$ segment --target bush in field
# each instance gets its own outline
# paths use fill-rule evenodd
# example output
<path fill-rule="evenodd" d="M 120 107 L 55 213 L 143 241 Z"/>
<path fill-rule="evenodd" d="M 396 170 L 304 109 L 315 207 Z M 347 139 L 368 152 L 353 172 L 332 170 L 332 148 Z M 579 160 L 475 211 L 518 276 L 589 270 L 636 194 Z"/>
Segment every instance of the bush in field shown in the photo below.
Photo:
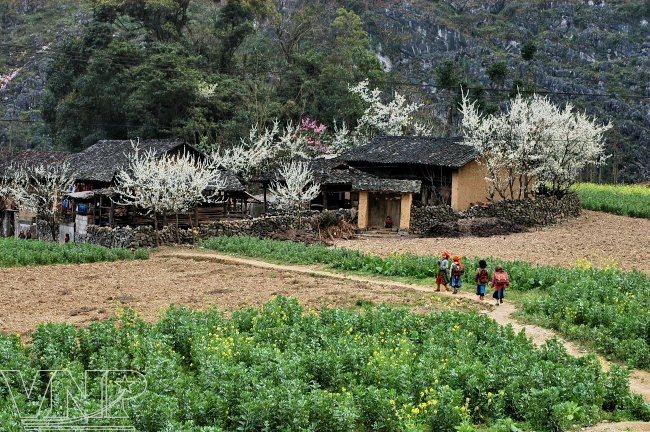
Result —
<path fill-rule="evenodd" d="M 572 188 L 579 196 L 582 203 L 583 207 L 590 210 L 601 211 L 622 215 L 643 218 L 650 218 L 650 187 L 638 185 L 637 186 L 627 185 L 604 185 L 585 183 L 580 183 L 572 186 Z"/>
<path fill-rule="evenodd" d="M 34 240 L 25 240 L 14 238 L 0 238 L 0 267 L 10 267 L 30 265 L 72 264 L 107 261 L 138 259 L 148 259 L 149 255 L 147 249 L 139 249 L 133 252 L 128 249 L 110 249 L 102 246 L 84 243 L 78 244 L 64 244 Z"/>
<path fill-rule="evenodd" d="M 604 418 L 634 418 L 650 420 L 650 408 L 628 391 L 627 370 L 615 367 L 604 373 L 595 357 L 574 358 L 554 339 L 538 349 L 523 333 L 517 334 L 481 314 L 453 312 L 423 315 L 387 306 L 368 308 L 360 313 L 339 309 L 324 309 L 318 313 L 305 310 L 296 300 L 278 297 L 257 309 L 249 308 L 233 312 L 229 319 L 217 311 L 200 312 L 182 307 L 171 307 L 156 325 L 148 325 L 127 309 L 116 318 L 78 329 L 66 324 L 46 324 L 33 333 L 31 345 L 22 345 L 16 336 L 0 336 L 0 359 L 3 368 L 22 370 L 29 378 L 36 376 L 43 391 L 49 376 L 34 374 L 37 369 L 68 367 L 73 378 L 80 379 L 84 369 L 138 369 L 146 378 L 144 394 L 125 403 L 128 416 L 121 425 L 134 425 L 138 431 L 301 430 L 330 431 L 420 431 L 473 430 L 473 426 L 516 424 L 521 428 L 553 432 Z M 5 387 L 0 386 L 0 430 L 15 430 L 18 419 Z M 38 408 L 39 396 L 18 397 L 18 407 L 23 414 L 33 414 Z M 91 394 L 83 400 L 86 407 L 94 407 L 100 394 Z M 8 381 L 15 395 L 21 392 L 19 381 Z M 54 412 L 58 413 L 63 400 L 54 395 Z"/>

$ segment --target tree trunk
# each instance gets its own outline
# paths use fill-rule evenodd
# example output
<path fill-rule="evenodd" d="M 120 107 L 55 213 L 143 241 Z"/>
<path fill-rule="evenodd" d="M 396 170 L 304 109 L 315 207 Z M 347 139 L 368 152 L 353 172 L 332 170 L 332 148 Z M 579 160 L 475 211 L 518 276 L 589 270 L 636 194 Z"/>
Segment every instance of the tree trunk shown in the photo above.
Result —
<path fill-rule="evenodd" d="M 190 224 L 190 230 L 192 245 L 196 244 L 195 243 L 195 236 L 193 219 L 192 215 L 189 210 L 188 212 L 188 216 Z"/>
<path fill-rule="evenodd" d="M 179 223 L 179 218 L 178 211 L 175 212 L 176 220 L 176 236 L 177 244 L 180 244 Z"/>
<path fill-rule="evenodd" d="M 155 212 L 153 213 L 154 221 L 154 229 L 156 244 L 157 248 L 160 244 L 159 237 L 157 220 L 157 216 Z"/>

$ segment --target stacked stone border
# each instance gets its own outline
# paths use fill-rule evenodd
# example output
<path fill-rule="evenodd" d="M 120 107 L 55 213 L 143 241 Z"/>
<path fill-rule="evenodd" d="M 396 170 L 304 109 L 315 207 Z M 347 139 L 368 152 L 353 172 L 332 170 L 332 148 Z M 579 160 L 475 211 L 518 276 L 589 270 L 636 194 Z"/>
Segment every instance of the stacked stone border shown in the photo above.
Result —
<path fill-rule="evenodd" d="M 412 234 L 418 236 L 452 237 L 468 235 L 485 237 L 526 231 L 532 227 L 552 225 L 569 218 L 580 216 L 582 209 L 580 200 L 576 193 L 568 193 L 561 197 L 549 196 L 539 196 L 533 199 L 511 200 L 506 200 L 473 207 L 463 212 L 456 212 L 447 206 L 420 207 L 412 209 L 411 230 Z"/>
<path fill-rule="evenodd" d="M 565 219 L 578 216 L 581 212 L 580 199 L 574 194 L 568 194 L 561 198 L 551 197 L 538 197 L 534 199 L 496 202 L 485 206 L 475 206 L 463 212 L 456 212 L 447 206 L 417 207 L 412 209 L 411 233 L 416 236 L 430 236 L 443 237 L 468 235 L 479 236 L 499 235 L 525 231 L 530 227 L 550 225 Z M 158 231 L 158 240 L 154 229 L 149 226 L 112 228 L 89 225 L 85 236 L 76 240 L 114 248 L 118 247 L 127 248 L 153 247 L 157 245 L 194 244 L 200 240 L 222 235 L 234 236 L 245 235 L 263 238 L 270 238 L 276 233 L 298 228 L 309 231 L 318 230 L 320 221 L 344 218 L 349 221 L 351 217 L 350 211 L 341 210 L 337 212 L 330 212 L 302 214 L 300 218 L 290 215 L 276 215 L 250 219 L 218 221 L 192 229 L 178 229 L 173 225 L 165 227 Z"/>

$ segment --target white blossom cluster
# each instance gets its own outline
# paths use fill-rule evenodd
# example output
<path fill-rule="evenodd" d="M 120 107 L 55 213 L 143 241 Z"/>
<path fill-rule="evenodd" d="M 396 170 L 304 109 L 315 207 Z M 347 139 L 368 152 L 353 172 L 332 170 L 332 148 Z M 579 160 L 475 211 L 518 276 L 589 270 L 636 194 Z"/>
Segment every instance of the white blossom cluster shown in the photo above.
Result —
<path fill-rule="evenodd" d="M 562 109 L 554 105 L 548 98 L 537 95 L 527 98 L 518 95 L 511 100 L 507 112 L 500 114 L 483 116 L 479 113 L 475 102 L 470 102 L 468 95 L 464 94 L 461 107 L 464 141 L 477 149 L 480 155 L 478 161 L 486 163 L 491 198 L 497 193 L 503 198 L 520 198 L 529 195 L 542 186 L 558 191 L 566 190 L 577 178 L 582 169 L 589 164 L 600 165 L 606 160 L 603 134 L 613 125 L 600 125 L 582 113 L 575 111 L 572 105 L 568 104 Z"/>
<path fill-rule="evenodd" d="M 266 128 L 261 133 L 256 126 L 252 127 L 249 133 L 249 138 L 241 140 L 240 144 L 229 148 L 218 149 L 212 154 L 212 158 L 223 167 L 238 173 L 248 178 L 272 168 L 282 162 L 290 160 L 297 156 L 307 157 L 307 139 L 300 131 L 299 125 L 294 126 L 290 121 L 281 132 L 278 120 L 275 120 L 271 129 Z"/>
<path fill-rule="evenodd" d="M 369 90 L 368 81 L 364 80 L 356 85 L 349 87 L 349 91 L 358 95 L 368 105 L 363 115 L 352 130 L 344 123 L 339 127 L 335 122 L 332 133 L 326 141 L 329 154 L 340 154 L 350 149 L 368 142 L 378 135 L 388 135 L 399 136 L 407 134 L 414 135 L 431 135 L 431 128 L 415 120 L 414 115 L 423 105 L 414 103 L 409 104 L 404 96 L 395 92 L 394 99 L 386 103 L 382 101 L 380 89 Z M 282 129 L 277 119 L 272 126 L 261 131 L 254 125 L 251 129 L 247 139 L 242 139 L 239 144 L 228 148 L 217 149 L 211 156 L 223 166 L 248 178 L 278 166 L 282 163 L 290 161 L 297 156 L 308 158 L 313 155 L 308 135 L 304 134 L 299 125 L 294 125 L 290 122 Z"/>
<path fill-rule="evenodd" d="M 152 149 L 142 153 L 136 143 L 132 151 L 129 155 L 129 165 L 116 173 L 114 190 L 119 196 L 118 202 L 122 205 L 133 205 L 144 209 L 156 219 L 156 215 L 165 212 L 176 213 L 189 211 L 200 203 L 213 200 L 218 191 L 224 187 L 225 183 L 220 170 L 215 162 L 210 160 L 200 160 L 190 153 L 170 154 L 160 156 Z"/>
<path fill-rule="evenodd" d="M 29 166 L 18 166 L 10 168 L 0 180 L 0 196 L 7 201 L 12 201 L 21 209 L 32 211 L 36 214 L 38 219 L 45 221 L 52 232 L 52 235 L 55 239 L 62 213 L 61 208 L 62 202 L 67 193 L 71 191 L 74 180 L 68 162 L 61 162 L 46 165 L 40 164 Z"/>
<path fill-rule="evenodd" d="M 284 182 L 275 181 L 271 186 L 271 192 L 277 197 L 278 203 L 281 208 L 290 212 L 300 212 L 304 203 L 308 203 L 319 195 L 320 188 L 320 184 L 316 181 L 310 168 L 308 162 L 291 161 L 280 166 L 279 173 L 284 180 Z"/>
<path fill-rule="evenodd" d="M 414 115 L 422 106 L 422 104 L 412 103 L 407 103 L 406 98 L 395 91 L 393 99 L 385 104 L 381 98 L 381 91 L 377 88 L 370 90 L 368 87 L 368 81 L 364 80 L 356 85 L 348 88 L 351 92 L 358 95 L 368 106 L 359 120 L 357 126 L 359 133 L 371 139 L 377 135 L 401 136 L 404 135 L 429 135 L 431 132 L 431 128 L 415 120 Z"/>

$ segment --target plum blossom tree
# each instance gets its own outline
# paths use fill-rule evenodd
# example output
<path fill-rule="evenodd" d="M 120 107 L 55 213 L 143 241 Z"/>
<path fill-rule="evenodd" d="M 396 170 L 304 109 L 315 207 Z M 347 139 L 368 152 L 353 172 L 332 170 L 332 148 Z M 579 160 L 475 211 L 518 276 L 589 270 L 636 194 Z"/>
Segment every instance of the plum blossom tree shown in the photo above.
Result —
<path fill-rule="evenodd" d="M 546 97 L 535 95 L 528 99 L 518 95 L 510 101 L 507 113 L 483 116 L 479 113 L 475 102 L 471 102 L 467 94 L 463 94 L 460 110 L 463 114 L 462 127 L 465 142 L 479 151 L 479 163 L 485 163 L 488 174 L 486 178 L 492 199 L 496 193 L 503 199 L 523 198 L 532 194 L 541 187 L 549 188 L 553 192 L 564 192 L 576 179 L 582 169 L 589 164 L 600 165 L 606 160 L 604 141 L 604 134 L 612 125 L 601 125 L 577 110 L 569 102 L 562 108 L 557 107 Z"/>
<path fill-rule="evenodd" d="M 279 170 L 280 177 L 284 179 L 284 182 L 277 181 L 272 184 L 270 190 L 277 198 L 280 207 L 288 212 L 292 213 L 298 217 L 298 223 L 300 226 L 300 215 L 304 205 L 318 196 L 320 189 L 320 185 L 315 179 L 313 173 L 309 167 L 308 163 L 294 160 L 290 162 L 282 164 Z"/>
<path fill-rule="evenodd" d="M 228 148 L 217 149 L 211 156 L 218 164 L 239 174 L 246 178 L 250 178 L 262 172 L 276 168 L 282 163 L 290 160 L 297 156 L 306 157 L 310 156 L 308 138 L 307 134 L 301 133 L 301 127 L 290 122 L 282 129 L 277 119 L 271 128 L 267 128 L 260 132 L 255 125 L 251 128 L 247 139 L 242 139 L 239 144 Z"/>
<path fill-rule="evenodd" d="M 12 165 L 0 176 L 0 209 L 5 209 L 9 204 L 13 203 L 17 204 L 27 201 L 27 197 L 22 194 L 26 191 L 21 185 L 25 183 L 21 176 L 23 172 Z"/>
<path fill-rule="evenodd" d="M 356 128 L 349 130 L 344 122 L 340 129 L 334 124 L 334 133 L 331 139 L 330 150 L 335 153 L 339 153 L 368 142 L 378 135 L 390 135 L 394 136 L 411 135 L 427 135 L 432 133 L 432 128 L 416 120 L 413 116 L 423 105 L 415 103 L 408 103 L 404 96 L 395 92 L 392 100 L 387 102 L 382 101 L 381 92 L 378 88 L 370 90 L 368 80 L 364 80 L 353 86 L 347 86 L 350 92 L 359 96 L 367 105 L 363 115 L 357 122 Z"/>
<path fill-rule="evenodd" d="M 409 104 L 404 96 L 395 92 L 393 100 L 387 103 L 382 102 L 381 97 L 381 91 L 376 88 L 372 90 L 368 89 L 368 81 L 364 80 L 356 85 L 348 88 L 351 92 L 358 95 L 368 106 L 358 121 L 357 129 L 370 139 L 377 135 L 386 135 L 399 136 L 407 134 L 423 135 L 429 132 L 429 128 L 413 119 L 413 115 L 423 105 L 414 103 Z"/>
<path fill-rule="evenodd" d="M 2 187 L 10 198 L 17 204 L 19 208 L 33 211 L 36 215 L 37 220 L 43 221 L 47 226 L 51 235 L 51 240 L 56 240 L 58 233 L 58 226 L 62 218 L 62 203 L 65 195 L 71 190 L 74 181 L 68 161 L 46 165 L 42 164 L 30 166 L 13 167 L 10 173 L 6 173 L 7 179 Z"/>
<path fill-rule="evenodd" d="M 158 232 L 157 215 L 167 212 L 175 214 L 177 227 L 179 213 L 189 211 L 202 202 L 208 202 L 215 199 L 219 190 L 223 189 L 225 182 L 220 170 L 215 162 L 208 159 L 202 160 L 187 152 L 176 154 L 157 155 L 153 149 L 141 152 L 137 144 L 133 144 L 133 152 L 128 155 L 129 165 L 116 173 L 114 190 L 118 195 L 118 202 L 122 205 L 133 205 L 141 208 L 154 217 L 154 231 Z"/>

